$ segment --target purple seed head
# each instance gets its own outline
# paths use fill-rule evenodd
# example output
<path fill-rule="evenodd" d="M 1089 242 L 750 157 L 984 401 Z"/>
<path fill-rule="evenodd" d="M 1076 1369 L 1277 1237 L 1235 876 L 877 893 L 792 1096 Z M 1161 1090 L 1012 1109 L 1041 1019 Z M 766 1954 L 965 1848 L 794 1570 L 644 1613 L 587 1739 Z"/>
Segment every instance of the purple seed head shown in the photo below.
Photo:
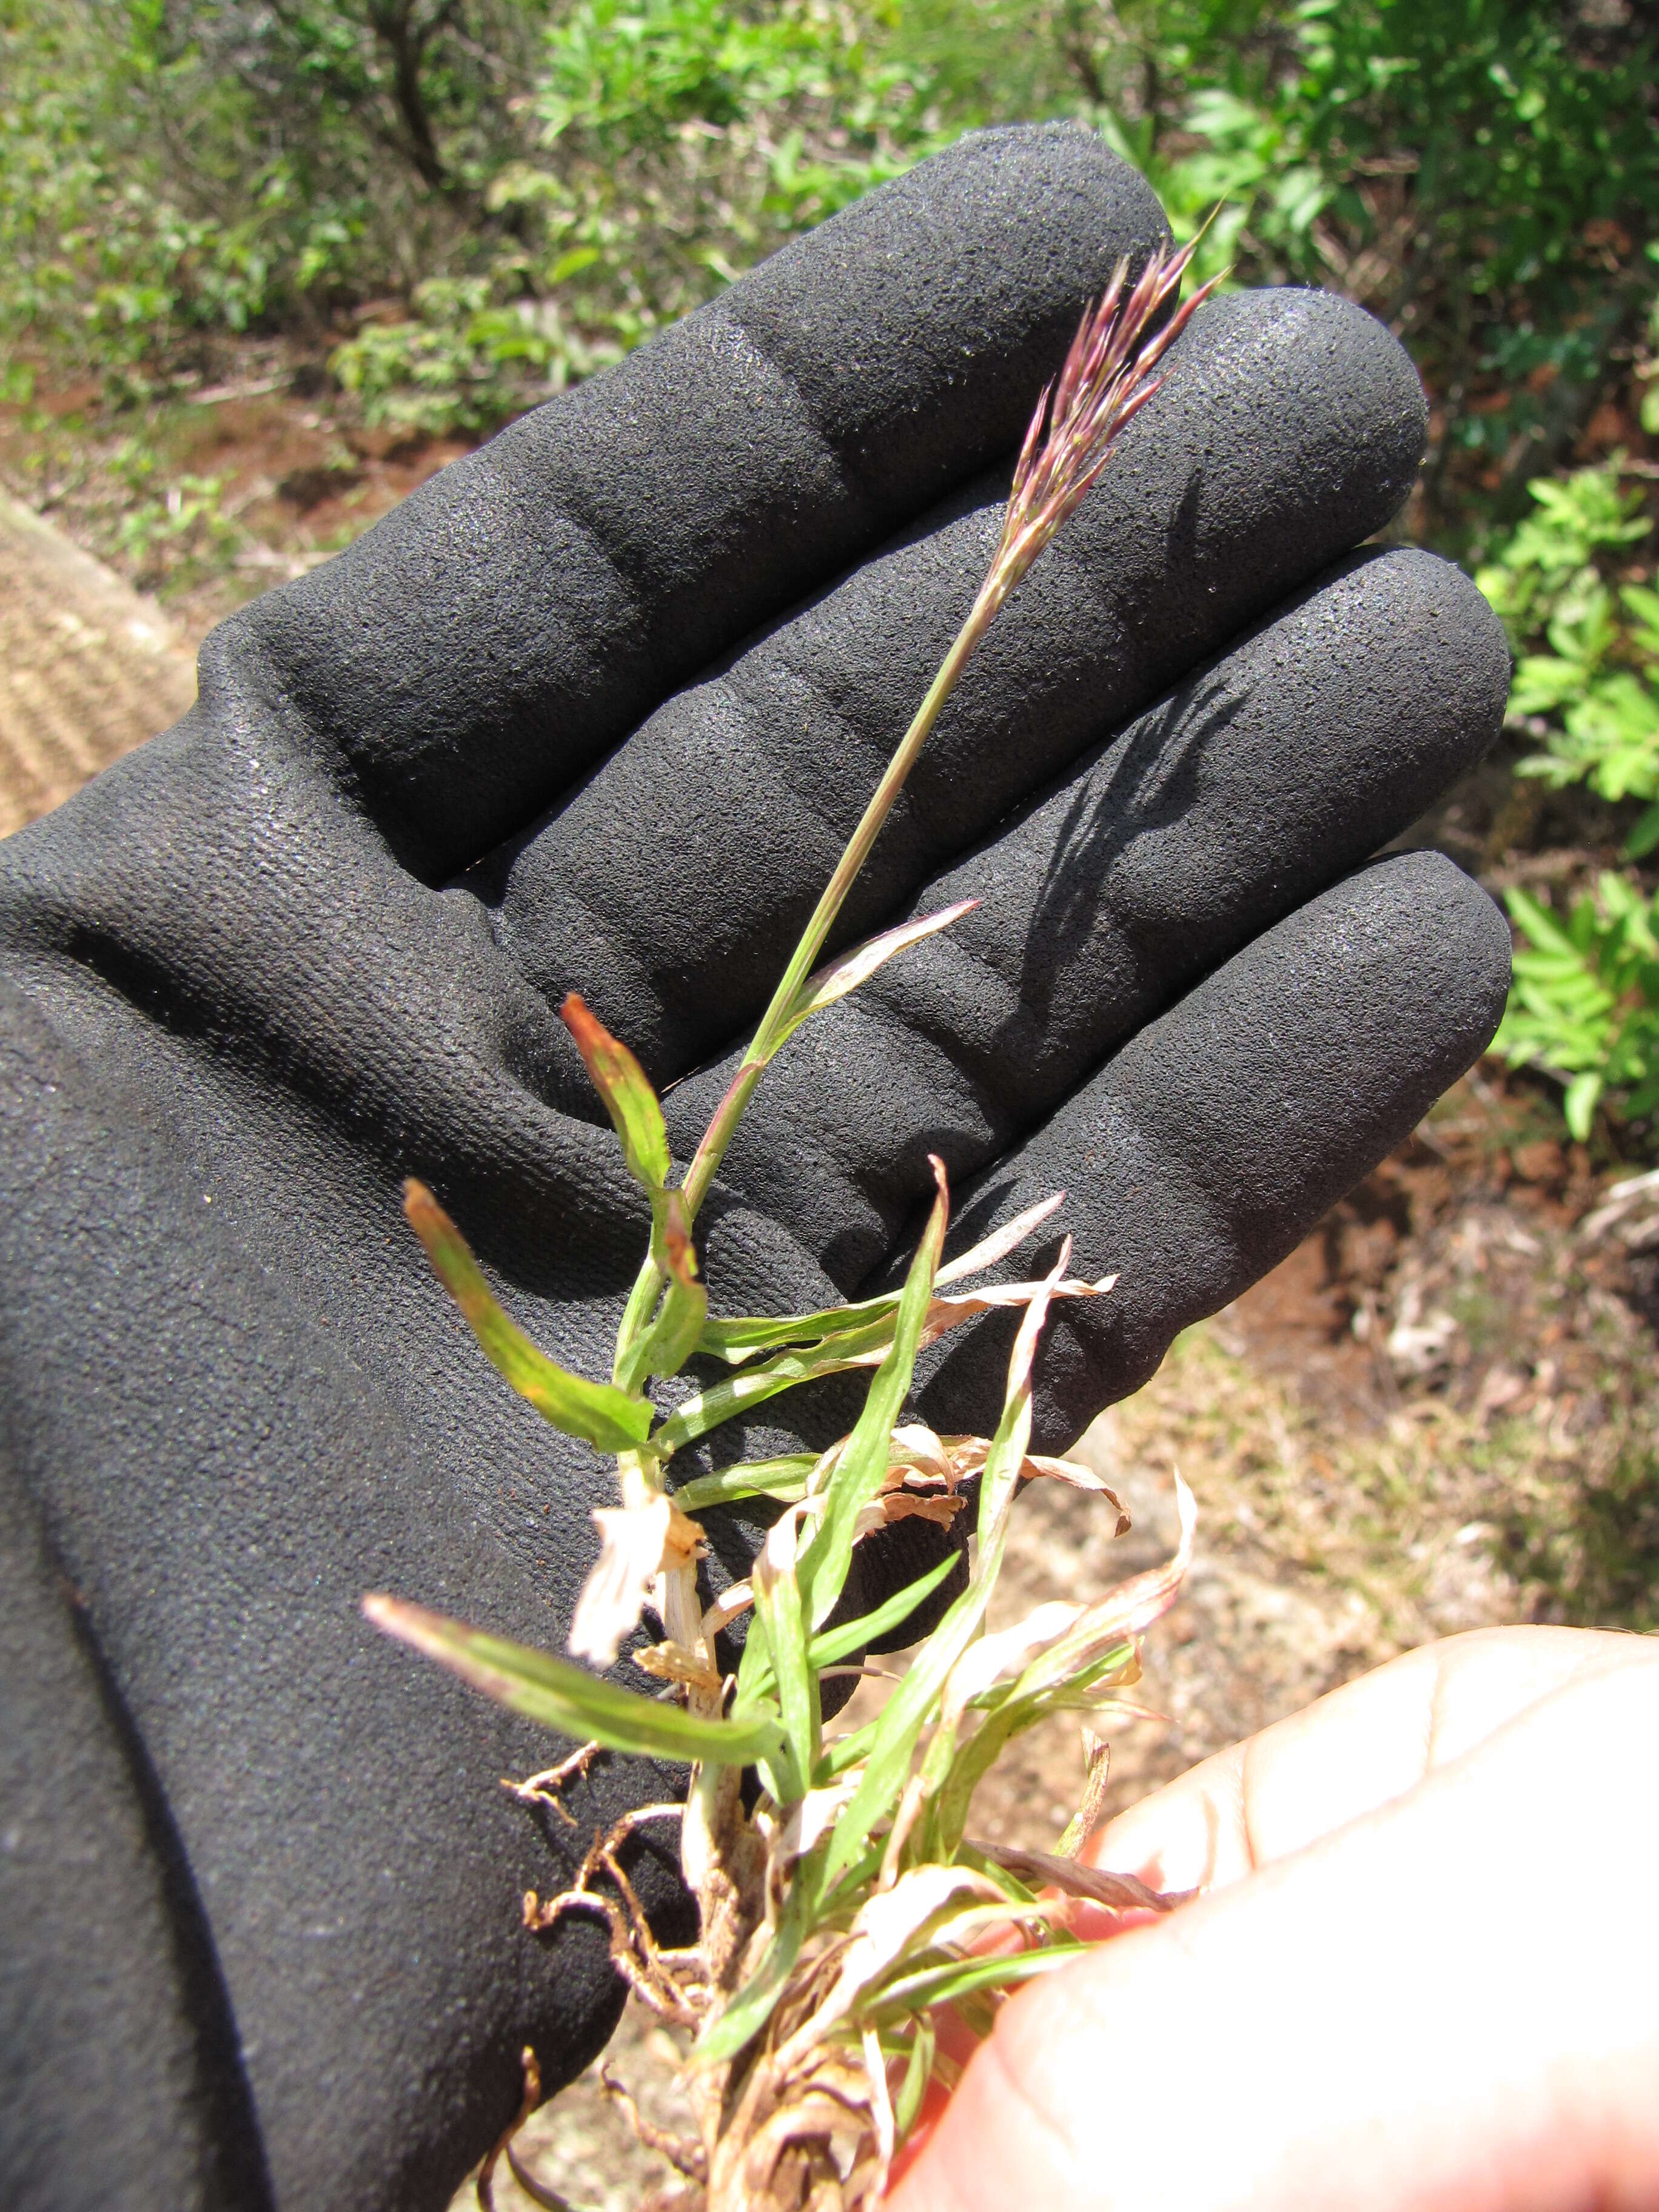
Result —
<path fill-rule="evenodd" d="M 1199 240 L 1176 250 L 1158 249 L 1131 287 L 1127 258 L 1120 261 L 1102 298 L 1084 314 L 1059 377 L 1041 394 L 1015 469 L 999 549 L 981 596 L 989 615 L 1005 599 L 1100 476 L 1119 433 L 1159 387 L 1153 371 L 1200 304 L 1222 279 L 1212 278 L 1157 327 L 1157 319 L 1179 289 Z"/>

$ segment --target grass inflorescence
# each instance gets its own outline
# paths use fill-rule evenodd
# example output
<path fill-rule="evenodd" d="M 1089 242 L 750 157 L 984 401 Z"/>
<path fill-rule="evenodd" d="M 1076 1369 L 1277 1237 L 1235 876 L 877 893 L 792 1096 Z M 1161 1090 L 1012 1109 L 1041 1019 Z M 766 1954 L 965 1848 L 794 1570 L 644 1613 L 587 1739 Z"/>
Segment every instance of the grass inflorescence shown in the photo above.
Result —
<path fill-rule="evenodd" d="M 608 1379 L 572 1374 L 538 1349 L 500 1308 L 457 1227 L 422 1185 L 406 1187 L 408 1218 L 491 1364 L 552 1425 L 616 1457 L 620 1502 L 594 1511 L 601 1549 L 574 1613 L 568 1659 L 526 1648 L 384 1594 L 364 1601 L 372 1620 L 580 1748 L 517 1790 L 553 1805 L 599 1747 L 689 1763 L 686 1802 L 638 1808 L 594 1843 L 567 1891 L 525 1907 L 533 1928 L 584 1915 L 605 1925 L 617 1966 L 644 2003 L 693 2038 L 687 2081 L 693 2132 L 664 2147 L 685 2179 L 683 2201 L 713 2212 L 848 2212 L 875 2203 L 922 2109 L 956 2078 L 935 2023 L 984 2034 L 1006 1993 L 1078 1951 L 1077 1909 L 1166 1910 L 1167 1899 L 1081 1863 L 1103 1772 L 1054 1852 L 1015 1851 L 972 1836 L 974 1792 L 1011 1742 L 1056 1712 L 1097 1721 L 1139 1677 L 1137 1635 L 1174 1600 L 1190 1552 L 1191 1498 L 1175 1558 L 1091 1602 L 1047 1602 L 995 1633 L 986 1624 L 1021 1486 L 1036 1477 L 1091 1490 L 1125 1527 L 1117 1499 L 1091 1468 L 1030 1451 L 1033 1359 L 1054 1300 L 1109 1295 L 1113 1280 L 1071 1277 L 1069 1237 L 1040 1279 L 983 1280 L 1060 1206 L 1058 1194 L 945 1263 L 950 1192 L 936 1158 L 933 1207 L 901 1288 L 857 1304 L 783 1317 L 712 1314 L 695 1238 L 696 1219 L 743 1113 L 769 1064 L 801 1025 L 972 905 L 963 902 L 817 965 L 846 897 L 959 675 L 1008 595 L 1097 478 L 1121 429 L 1158 388 L 1154 370 L 1204 292 L 1175 307 L 1192 247 L 1119 267 L 1037 407 L 1017 465 L 999 546 L 969 612 L 847 847 L 687 1170 L 677 1180 L 659 1102 L 636 1059 L 574 994 L 561 1009 L 653 1216 L 650 1243 L 620 1325 Z M 971 1534 L 969 1575 L 875 1720 L 826 1739 L 821 1684 L 907 1620 L 949 1572 L 949 1560 L 860 1620 L 840 1617 L 855 1547 L 881 1528 L 916 1516 Z M 675 1486 L 674 1455 L 738 1413 L 828 1374 L 871 1370 L 857 1425 L 826 1452 L 727 1467 Z M 950 1330 L 1001 1306 L 1023 1310 L 993 1436 L 940 1435 L 904 1416 L 918 1354 Z M 623 1849 L 641 1827 L 678 1821 L 683 1874 L 700 1907 L 698 1941 L 679 1951 L 656 1945 L 624 1869 Z M 705 1601 L 700 1511 L 749 1498 L 780 1508 L 746 1581 Z M 665 1688 L 653 1698 L 603 1679 L 649 1612 L 661 1633 L 629 1656 Z M 661 1418 L 648 1393 L 696 1356 L 723 1370 Z M 743 1613 L 748 1630 L 735 1675 L 721 1673 L 715 1638 Z"/>

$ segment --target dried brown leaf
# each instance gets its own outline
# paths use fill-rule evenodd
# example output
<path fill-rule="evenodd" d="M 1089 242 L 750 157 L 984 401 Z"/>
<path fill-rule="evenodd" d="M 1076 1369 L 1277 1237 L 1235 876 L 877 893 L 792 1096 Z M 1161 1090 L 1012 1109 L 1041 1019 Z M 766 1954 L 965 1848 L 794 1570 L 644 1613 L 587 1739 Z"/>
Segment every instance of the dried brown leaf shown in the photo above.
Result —
<path fill-rule="evenodd" d="M 1026 1209 L 1003 1227 L 994 1231 L 967 1251 L 945 1264 L 935 1275 L 935 1286 L 954 1283 L 998 1263 L 1015 1249 L 1063 1204 L 1066 1194 L 1062 1190 Z"/>
<path fill-rule="evenodd" d="M 1105 1295 L 1114 1288 L 1118 1277 L 1115 1274 L 1091 1281 L 1075 1279 L 997 1285 L 954 1298 L 934 1298 L 930 1304 L 921 1340 L 923 1348 L 932 1345 L 951 1329 L 984 1312 L 1020 1305 L 1028 1306 L 1042 1294 L 1046 1298 L 1092 1297 Z"/>
<path fill-rule="evenodd" d="M 1146 1911 L 1164 1915 L 1187 1899 L 1192 1893 L 1159 1893 L 1133 1876 L 1082 1864 L 1073 1857 L 1030 1850 L 1018 1845 L 970 1840 L 969 1847 L 1024 1882 L 1052 1887 L 1116 1911 Z"/>
<path fill-rule="evenodd" d="M 572 1622 L 568 1649 L 602 1670 L 614 1665 L 623 1641 L 635 1628 L 663 1570 L 697 1555 L 702 1533 L 696 1523 L 678 1512 L 666 1494 L 659 1493 L 623 1508 L 595 1508 L 592 1516 L 600 1536 L 600 1553 L 584 1584 Z"/>
<path fill-rule="evenodd" d="M 633 1662 L 654 1678 L 682 1683 L 717 1695 L 722 1688 L 722 1678 L 702 1655 L 672 1641 L 665 1641 L 632 1653 Z"/>
<path fill-rule="evenodd" d="M 1085 1608 L 1079 1602 L 1051 1601 L 1039 1605 L 1021 1620 L 972 1644 L 950 1673 L 942 1695 L 940 1726 L 954 1728 L 972 1700 L 1001 1680 L 1021 1674 L 1035 1658 L 1059 1641 L 1077 1622 Z"/>

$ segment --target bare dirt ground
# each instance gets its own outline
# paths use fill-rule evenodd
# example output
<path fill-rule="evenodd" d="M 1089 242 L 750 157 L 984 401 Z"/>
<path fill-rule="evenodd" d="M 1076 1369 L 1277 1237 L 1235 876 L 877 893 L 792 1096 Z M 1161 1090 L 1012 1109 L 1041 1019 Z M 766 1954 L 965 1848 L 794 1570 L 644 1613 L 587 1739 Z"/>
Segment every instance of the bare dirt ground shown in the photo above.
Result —
<path fill-rule="evenodd" d="M 192 661 L 169 619 L 158 607 L 18 502 L 0 495 L 0 836 L 59 804 L 94 773 L 183 714 L 196 695 Z"/>
<path fill-rule="evenodd" d="M 365 427 L 352 416 L 317 362 L 281 341 L 247 341 L 219 353 L 198 374 L 178 378 L 166 398 L 142 408 L 111 413 L 95 380 L 40 392 L 28 405 L 0 404 L 0 485 L 159 603 L 191 653 L 215 623 L 253 596 L 328 559 L 473 441 Z"/>
<path fill-rule="evenodd" d="M 210 627 L 251 597 L 327 559 L 466 447 L 463 442 L 372 430 L 340 416 L 314 364 L 295 361 L 285 346 L 245 344 L 212 381 L 204 375 L 134 421 L 103 411 L 96 383 L 43 393 L 27 406 L 0 404 L 0 836 L 58 804 L 92 774 L 178 719 L 195 698 L 194 653 Z"/>
<path fill-rule="evenodd" d="M 1178 1465 L 1200 1502 L 1200 1544 L 1183 1597 L 1147 1642 L 1145 1701 L 1165 1717 L 1127 1729 L 1115 1740 L 1112 1808 L 1401 1650 L 1466 1627 L 1530 1618 L 1651 1629 L 1659 1626 L 1659 1402 L 1652 1324 L 1659 1311 L 1659 1189 L 1607 1194 L 1632 1168 L 1565 1144 L 1553 1094 L 1487 1066 L 1461 1083 L 1415 1134 L 1261 1285 L 1177 1344 L 1148 1389 L 1095 1425 L 1086 1448 L 1130 1504 L 1133 1533 L 1113 1543 L 1109 1516 L 1085 1497 L 1044 1485 L 1024 1496 L 998 1611 L 1007 1620 L 1047 1596 L 1090 1595 L 1166 1554 L 1173 1540 L 1171 1468 Z M 21 445 L 0 413 L 0 474 L 51 512 L 54 531 L 13 511 L 0 520 L 0 833 L 40 811 L 189 703 L 189 644 L 250 592 L 321 560 L 459 448 L 368 438 L 252 356 L 157 425 L 170 482 L 212 480 L 227 533 L 121 489 L 119 453 L 78 446 L 73 394 Z M 1458 788 L 1411 842 L 1437 843 L 1490 884 L 1575 877 L 1603 859 L 1591 818 L 1540 827 L 1540 797 L 1494 763 Z M 544 2185 L 581 2212 L 631 2212 L 663 2174 L 588 2074 L 534 2118 L 520 2146 Z M 981 1791 L 974 1826 L 988 1837 L 1051 1844 L 1072 1812 L 1083 1771 L 1076 1734 L 1059 1725 L 1028 1738 Z M 608 2057 L 659 2124 L 672 2124 L 672 2045 L 630 2009 Z M 164 610 L 66 542 L 76 536 L 167 593 Z M 532 2202 L 502 2171 L 494 2197 L 508 2212 Z"/>

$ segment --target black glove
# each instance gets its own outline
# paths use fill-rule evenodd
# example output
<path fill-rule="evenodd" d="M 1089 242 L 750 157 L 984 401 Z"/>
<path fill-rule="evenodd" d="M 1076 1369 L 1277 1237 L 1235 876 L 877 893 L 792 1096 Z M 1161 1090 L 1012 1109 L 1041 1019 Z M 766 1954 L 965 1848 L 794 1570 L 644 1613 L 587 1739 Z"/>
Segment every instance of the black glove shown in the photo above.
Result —
<path fill-rule="evenodd" d="M 973 137 L 788 248 L 663 338 L 449 468 L 341 558 L 226 622 L 207 643 L 192 714 L 0 853 L 4 1393 L 0 2198 L 11 2207 L 437 2207 L 514 2106 L 524 2042 L 556 2083 L 592 2056 L 619 2002 L 597 1930 L 525 1936 L 518 1893 L 550 1889 L 600 1821 L 665 1778 L 621 1759 L 599 1765 L 576 1832 L 538 1826 L 497 1785 L 560 1748 L 369 1630 L 357 1600 L 384 1588 L 559 1649 L 611 1482 L 595 1456 L 544 1426 L 489 1370 L 398 1213 L 401 1176 L 432 1182 L 529 1330 L 567 1364 L 602 1374 L 645 1215 L 554 1006 L 577 987 L 661 1082 L 681 1156 L 981 577 L 1017 438 L 1088 296 L 1163 231 L 1148 188 L 1082 131 L 1048 127 Z M 941 1152 L 963 1236 L 1060 1186 L 1081 1273 L 1119 1272 L 1115 1294 L 1058 1311 L 1042 1359 L 1037 1441 L 1052 1449 L 1152 1371 L 1176 1330 L 1237 1294 L 1399 1139 L 1490 1037 L 1507 983 L 1507 933 L 1485 895 L 1437 857 L 1364 863 L 1477 757 L 1498 728 L 1509 665 L 1498 626 L 1457 571 L 1415 550 L 1350 555 L 1403 501 L 1425 437 L 1422 395 L 1401 348 L 1353 307 L 1289 290 L 1207 304 L 1093 494 L 994 625 L 879 843 L 841 937 L 973 890 L 984 904 L 797 1038 L 764 1084 L 704 1217 L 716 1309 L 820 1303 L 890 1271 Z M 921 1401 L 940 1428 L 993 1420 L 1006 1334 L 985 1328 L 940 1347 Z M 850 1400 L 833 1389 L 780 1401 L 796 1435 L 840 1433 Z M 666 1919 L 683 1914 L 666 1851 L 640 1875 Z"/>

